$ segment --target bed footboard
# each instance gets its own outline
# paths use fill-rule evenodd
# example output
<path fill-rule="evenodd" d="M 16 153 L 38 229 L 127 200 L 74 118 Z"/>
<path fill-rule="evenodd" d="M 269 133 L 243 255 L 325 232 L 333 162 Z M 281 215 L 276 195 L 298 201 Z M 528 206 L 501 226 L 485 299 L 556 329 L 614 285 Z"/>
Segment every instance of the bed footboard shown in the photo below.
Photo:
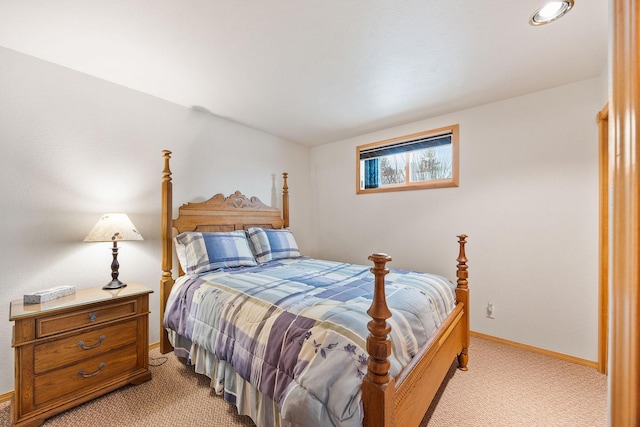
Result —
<path fill-rule="evenodd" d="M 392 316 L 386 302 L 384 287 L 384 277 L 390 271 L 385 266 L 391 259 L 387 254 L 373 254 L 368 258 L 375 264 L 371 271 L 375 276 L 373 301 L 368 313 L 373 319 L 367 324 L 371 335 L 367 338 L 368 364 L 368 371 L 363 381 L 362 392 L 365 427 L 385 427 L 418 425 L 422 419 L 454 360 L 458 358 L 459 369 L 467 370 L 469 339 L 469 301 L 467 260 L 465 253 L 466 235 L 458 235 L 459 251 L 457 268 L 456 307 L 425 345 L 395 379 L 389 376 L 391 344 L 389 337 L 391 329 L 386 320 Z"/>

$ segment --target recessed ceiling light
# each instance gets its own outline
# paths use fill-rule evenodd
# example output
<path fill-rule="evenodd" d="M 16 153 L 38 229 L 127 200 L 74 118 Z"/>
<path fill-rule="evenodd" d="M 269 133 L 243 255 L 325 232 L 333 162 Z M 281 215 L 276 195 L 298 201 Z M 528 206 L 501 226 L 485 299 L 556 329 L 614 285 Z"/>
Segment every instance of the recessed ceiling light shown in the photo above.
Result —
<path fill-rule="evenodd" d="M 554 1 L 550 2 L 541 8 L 532 15 L 529 21 L 530 24 L 536 26 L 547 24 L 556 20 L 565 15 L 574 5 L 574 0 L 564 0 L 562 1 Z"/>

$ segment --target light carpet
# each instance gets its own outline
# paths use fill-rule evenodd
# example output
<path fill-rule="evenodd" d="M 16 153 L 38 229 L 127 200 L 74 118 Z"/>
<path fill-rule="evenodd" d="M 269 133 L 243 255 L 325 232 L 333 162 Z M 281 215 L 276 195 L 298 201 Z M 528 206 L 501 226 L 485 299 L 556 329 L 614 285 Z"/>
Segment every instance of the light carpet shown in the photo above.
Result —
<path fill-rule="evenodd" d="M 607 425 L 607 378 L 594 369 L 474 337 L 471 342 L 468 372 L 462 372 L 452 368 L 421 424 L 430 427 L 468 426 L 479 427 L 534 426 L 557 427 L 603 427 Z M 194 373 L 193 369 L 169 353 L 166 363 L 160 364 L 162 358 L 157 349 L 150 352 L 152 368 L 152 380 L 139 386 L 127 386 L 49 419 L 42 425 L 48 427 L 77 426 L 222 426 L 234 427 L 254 425 L 248 417 L 238 415 L 235 408 L 211 391 L 208 378 Z M 9 401 L 0 404 L 0 427 L 9 427 Z"/>

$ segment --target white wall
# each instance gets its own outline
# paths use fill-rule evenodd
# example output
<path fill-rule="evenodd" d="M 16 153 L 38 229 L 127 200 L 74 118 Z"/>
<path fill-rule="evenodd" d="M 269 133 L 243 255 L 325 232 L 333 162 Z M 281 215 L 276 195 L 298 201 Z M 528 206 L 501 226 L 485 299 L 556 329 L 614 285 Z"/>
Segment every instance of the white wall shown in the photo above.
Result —
<path fill-rule="evenodd" d="M 391 267 L 410 268 L 442 274 L 455 280 L 456 234 L 469 234 L 468 250 L 471 297 L 471 328 L 476 331 L 589 360 L 597 360 L 598 237 L 598 163 L 596 114 L 604 104 L 603 78 L 599 78 L 536 93 L 313 148 L 312 165 L 318 256 L 367 264 L 367 256 L 376 251 L 386 252 L 394 258 Z M 359 195 L 355 194 L 355 146 L 362 144 L 454 124 L 460 123 L 460 187 Z M 485 307 L 489 301 L 495 305 L 495 320 L 485 318 Z"/>
<path fill-rule="evenodd" d="M 125 211 L 145 238 L 144 242 L 125 242 L 119 245 L 120 279 L 145 283 L 155 291 L 151 296 L 150 341 L 157 342 L 159 338 L 160 218 L 161 149 L 173 150 L 174 204 L 207 198 L 218 192 L 228 194 L 238 189 L 249 196 L 256 195 L 269 205 L 272 199 L 272 174 L 278 175 L 275 184 L 280 193 L 282 170 L 290 173 L 291 223 L 301 247 L 312 252 L 309 216 L 309 163 L 310 149 L 205 113 L 182 107 L 5 49 L 0 47 L 0 184 L 2 200 L 0 231 L 4 248 L 0 257 L 0 320 L 0 357 L 3 361 L 0 373 L 0 395 L 13 389 L 13 350 L 11 346 L 12 325 L 9 321 L 9 302 L 31 292 L 63 284 L 79 287 L 101 286 L 110 280 L 111 244 L 83 243 L 83 239 L 104 211 Z"/>

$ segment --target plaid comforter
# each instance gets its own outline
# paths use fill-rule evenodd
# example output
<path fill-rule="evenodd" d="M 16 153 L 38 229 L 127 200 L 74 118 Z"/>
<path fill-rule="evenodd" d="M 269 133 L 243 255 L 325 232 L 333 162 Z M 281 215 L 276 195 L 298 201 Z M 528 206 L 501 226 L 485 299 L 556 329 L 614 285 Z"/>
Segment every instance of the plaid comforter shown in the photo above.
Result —
<path fill-rule="evenodd" d="M 367 367 L 366 340 L 369 317 L 366 313 L 371 304 L 374 278 L 369 266 L 365 266 L 311 259 L 302 257 L 269 262 L 262 266 L 218 271 L 198 276 L 184 276 L 174 285 L 165 313 L 164 326 L 176 332 L 190 343 L 208 351 L 277 404 L 283 425 L 353 426 L 362 424 L 361 386 Z M 455 286 L 443 277 L 393 269 L 386 277 L 386 299 L 393 315 L 388 321 L 392 328 L 391 376 L 395 376 L 406 365 L 455 306 Z M 238 405 L 235 390 L 225 390 L 225 398 Z M 191 359 L 190 348 L 175 348 L 178 355 Z"/>

